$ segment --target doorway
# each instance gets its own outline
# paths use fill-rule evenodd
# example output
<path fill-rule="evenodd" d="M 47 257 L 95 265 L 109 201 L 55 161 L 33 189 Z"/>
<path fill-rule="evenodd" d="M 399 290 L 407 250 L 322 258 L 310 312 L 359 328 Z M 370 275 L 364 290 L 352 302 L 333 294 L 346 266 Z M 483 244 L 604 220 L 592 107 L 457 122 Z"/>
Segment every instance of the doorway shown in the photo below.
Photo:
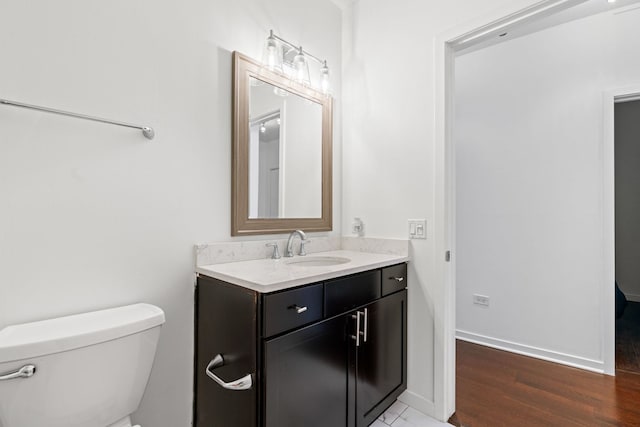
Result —
<path fill-rule="evenodd" d="M 602 98 L 605 87 L 627 79 L 618 77 L 630 71 L 628 66 L 617 65 L 616 59 L 624 55 L 614 47 L 628 28 L 635 32 L 638 16 L 614 10 L 570 21 L 456 57 L 456 122 L 455 126 L 458 248 L 457 289 L 458 336 L 474 342 L 594 371 L 613 373 L 607 364 L 609 345 L 613 350 L 613 320 L 601 321 L 613 314 L 614 275 L 609 271 L 614 256 L 607 254 L 607 205 L 603 200 L 606 178 L 603 166 Z M 621 30 L 604 40 L 592 30 L 596 28 Z"/>
<path fill-rule="evenodd" d="M 442 220 L 444 225 L 442 234 L 436 234 L 436 251 L 443 254 L 451 250 L 451 264 L 437 264 L 437 279 L 444 284 L 444 314 L 443 318 L 444 340 L 441 352 L 436 354 L 436 360 L 442 360 L 445 367 L 442 377 L 446 411 L 452 411 L 455 406 L 455 363 L 457 255 L 456 237 L 461 231 L 455 222 L 456 214 L 456 185 L 455 166 L 456 148 L 454 142 L 454 116 L 458 107 L 455 102 L 455 57 L 461 51 L 467 49 L 481 49 L 486 40 L 492 40 L 495 45 L 505 33 L 518 32 L 528 26 L 539 27 L 539 20 L 546 17 L 559 17 L 566 9 L 588 2 L 576 1 L 548 0 L 520 10 L 506 8 L 494 14 L 494 19 L 486 19 L 483 26 L 477 22 L 448 31 L 437 38 L 436 43 L 436 196 L 436 221 Z M 592 309 L 596 315 L 580 333 L 596 334 L 599 338 L 592 359 L 573 358 L 563 361 L 568 364 L 578 361 L 581 367 L 614 375 L 614 294 L 612 290 L 615 274 L 614 259 L 613 184 L 613 125 L 609 123 L 608 109 L 613 109 L 613 98 L 621 94 L 612 92 L 604 96 L 611 98 L 610 108 L 605 102 L 604 125 L 594 132 L 600 140 L 601 162 L 592 166 L 601 173 L 599 182 L 593 181 L 599 188 L 602 198 L 600 220 L 590 232 L 601 239 L 601 256 L 593 262 L 603 266 L 597 278 L 600 287 L 590 297 Z M 596 102 L 602 102 L 602 91 L 613 82 L 603 82 Z M 544 311 L 546 299 L 538 300 L 540 310 Z M 602 120 L 602 106 L 600 109 L 594 120 Z M 618 2 L 618 6 L 630 6 L 632 1 L 623 3 Z M 605 140 L 602 146 L 602 129 L 605 129 Z M 496 251 L 496 260 L 500 259 L 500 251 Z M 527 86 L 525 82 L 513 90 Z M 577 288 L 575 294 L 579 297 L 581 289 Z M 562 356 L 561 352 L 555 352 L 554 357 Z M 520 350 L 532 350 L 530 346 Z M 436 389 L 441 387 L 436 380 Z M 607 132 L 611 126 L 611 137 Z M 613 111 L 609 116 L 613 121 Z M 518 316 L 517 310 L 512 316 Z M 627 81 L 635 76 L 628 76 Z M 530 127 L 535 130 L 535 123 Z M 554 297 L 550 292 L 548 298 Z"/>
<path fill-rule="evenodd" d="M 640 374 L 640 265 L 638 261 L 640 254 L 640 145 L 640 100 L 629 100 L 623 99 L 615 103 L 614 108 L 615 191 L 615 250 L 616 292 L 616 369 Z"/>

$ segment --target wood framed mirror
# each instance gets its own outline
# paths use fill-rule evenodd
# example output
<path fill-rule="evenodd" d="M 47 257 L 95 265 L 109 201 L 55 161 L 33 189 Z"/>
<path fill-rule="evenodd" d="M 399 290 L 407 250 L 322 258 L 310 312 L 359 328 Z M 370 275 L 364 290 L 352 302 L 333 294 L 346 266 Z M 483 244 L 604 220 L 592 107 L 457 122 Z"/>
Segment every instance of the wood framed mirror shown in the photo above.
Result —
<path fill-rule="evenodd" d="M 297 229 L 313 231 L 332 231 L 332 98 L 308 86 L 296 83 L 283 74 L 268 69 L 258 62 L 239 53 L 233 52 L 233 136 L 232 159 L 232 217 L 231 232 L 232 236 L 284 233 Z"/>

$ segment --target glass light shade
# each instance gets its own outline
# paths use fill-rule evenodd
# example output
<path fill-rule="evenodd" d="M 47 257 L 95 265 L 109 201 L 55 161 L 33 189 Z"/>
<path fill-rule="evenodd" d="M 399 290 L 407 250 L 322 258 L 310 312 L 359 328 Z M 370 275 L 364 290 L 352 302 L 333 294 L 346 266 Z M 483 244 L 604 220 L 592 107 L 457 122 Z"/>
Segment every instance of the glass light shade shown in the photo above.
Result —
<path fill-rule="evenodd" d="M 301 46 L 298 51 L 293 60 L 294 75 L 293 77 L 296 82 L 306 86 L 310 86 L 310 76 L 308 63 Z"/>
<path fill-rule="evenodd" d="M 281 49 L 277 41 L 273 35 L 272 31 L 266 42 L 263 55 L 263 63 L 269 70 L 282 72 L 282 58 Z"/>
<path fill-rule="evenodd" d="M 329 94 L 330 90 L 330 82 L 329 69 L 326 63 L 326 61 L 324 61 L 320 71 L 321 77 L 321 88 L 323 93 L 325 94 Z"/>

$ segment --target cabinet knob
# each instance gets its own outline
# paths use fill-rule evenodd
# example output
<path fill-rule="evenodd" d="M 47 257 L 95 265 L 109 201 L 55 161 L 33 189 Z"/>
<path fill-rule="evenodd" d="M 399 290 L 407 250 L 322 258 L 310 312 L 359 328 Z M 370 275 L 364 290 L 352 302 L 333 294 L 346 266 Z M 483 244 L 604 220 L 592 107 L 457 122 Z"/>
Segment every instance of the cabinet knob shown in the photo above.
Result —
<path fill-rule="evenodd" d="M 398 282 L 402 282 L 404 281 L 404 277 L 393 277 L 389 278 L 392 279 Z"/>

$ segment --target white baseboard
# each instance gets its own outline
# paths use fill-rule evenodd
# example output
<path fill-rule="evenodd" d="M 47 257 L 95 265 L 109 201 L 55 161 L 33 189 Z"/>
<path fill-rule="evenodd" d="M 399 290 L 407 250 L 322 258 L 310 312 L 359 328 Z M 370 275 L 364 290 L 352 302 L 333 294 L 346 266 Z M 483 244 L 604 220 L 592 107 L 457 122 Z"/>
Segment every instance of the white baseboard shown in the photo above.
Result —
<path fill-rule="evenodd" d="M 435 405 L 433 401 L 429 400 L 422 396 L 413 392 L 406 390 L 399 396 L 398 400 L 424 414 L 437 419 L 435 415 Z M 448 422 L 445 419 L 444 422 Z"/>
<path fill-rule="evenodd" d="M 456 338 L 465 341 L 519 354 L 565 365 L 590 371 L 600 373 L 604 373 L 604 362 L 544 349 L 477 334 L 461 330 L 456 330 Z"/>
<path fill-rule="evenodd" d="M 636 302 L 640 302 L 640 295 L 630 294 L 625 294 L 626 299 L 629 301 Z"/>

